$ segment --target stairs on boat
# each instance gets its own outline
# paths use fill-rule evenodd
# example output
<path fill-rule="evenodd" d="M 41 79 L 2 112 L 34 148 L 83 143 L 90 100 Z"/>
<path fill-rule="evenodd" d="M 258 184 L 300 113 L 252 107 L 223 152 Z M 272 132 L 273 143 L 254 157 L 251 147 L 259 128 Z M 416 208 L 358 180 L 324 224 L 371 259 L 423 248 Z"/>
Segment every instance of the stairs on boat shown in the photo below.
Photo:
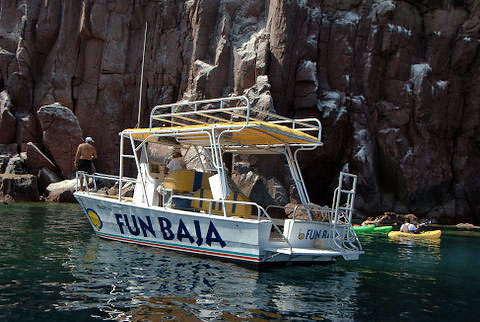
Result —
<path fill-rule="evenodd" d="M 344 172 L 340 172 L 338 187 L 335 189 L 332 207 L 333 213 L 332 215 L 333 219 L 332 231 L 334 232 L 330 236 L 330 246 L 334 249 L 336 249 L 343 253 L 349 253 L 353 252 L 357 253 L 362 250 L 360 242 L 357 237 L 351 226 L 355 195 L 356 191 L 357 176 Z M 341 222 L 343 225 L 341 227 L 337 225 Z"/>

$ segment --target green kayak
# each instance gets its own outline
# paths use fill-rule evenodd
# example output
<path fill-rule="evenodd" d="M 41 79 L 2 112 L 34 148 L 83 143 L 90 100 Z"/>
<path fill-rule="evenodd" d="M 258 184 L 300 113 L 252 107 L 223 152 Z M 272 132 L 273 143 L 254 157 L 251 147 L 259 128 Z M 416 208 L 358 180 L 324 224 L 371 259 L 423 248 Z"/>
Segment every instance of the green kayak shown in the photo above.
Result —
<path fill-rule="evenodd" d="M 379 227 L 375 227 L 373 231 L 375 233 L 380 233 L 387 234 L 391 231 L 393 227 L 391 226 L 381 226 Z"/>
<path fill-rule="evenodd" d="M 356 233 L 372 233 L 374 231 L 375 227 L 375 225 L 371 224 L 372 225 L 357 226 L 353 226 L 353 228 Z"/>
<path fill-rule="evenodd" d="M 385 226 L 375 227 L 375 225 L 371 224 L 372 225 L 357 226 L 353 226 L 354 231 L 357 233 L 372 233 L 387 234 L 392 230 L 392 226 Z"/>

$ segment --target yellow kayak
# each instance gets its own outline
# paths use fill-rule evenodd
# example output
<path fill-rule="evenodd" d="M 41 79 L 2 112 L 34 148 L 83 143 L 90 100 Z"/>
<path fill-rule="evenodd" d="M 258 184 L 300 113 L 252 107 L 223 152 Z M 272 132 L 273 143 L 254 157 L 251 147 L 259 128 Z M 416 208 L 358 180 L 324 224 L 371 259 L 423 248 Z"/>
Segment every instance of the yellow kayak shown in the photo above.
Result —
<path fill-rule="evenodd" d="M 416 238 L 414 239 L 421 238 L 440 238 L 441 236 L 441 230 L 434 230 L 432 231 L 426 231 L 418 234 L 402 232 L 398 231 L 392 231 L 388 233 L 389 238 L 390 237 L 397 237 Z"/>

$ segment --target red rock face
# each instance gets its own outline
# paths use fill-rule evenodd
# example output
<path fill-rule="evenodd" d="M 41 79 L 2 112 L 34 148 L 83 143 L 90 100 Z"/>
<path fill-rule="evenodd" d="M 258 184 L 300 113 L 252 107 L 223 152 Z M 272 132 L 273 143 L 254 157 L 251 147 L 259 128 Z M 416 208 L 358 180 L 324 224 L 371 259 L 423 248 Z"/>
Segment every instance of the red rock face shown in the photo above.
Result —
<path fill-rule="evenodd" d="M 307 184 L 313 189 L 312 202 L 325 203 L 339 169 L 345 168 L 360 175 L 356 208 L 367 215 L 386 211 L 414 212 L 420 216 L 435 217 L 444 222 L 465 221 L 480 223 L 480 185 L 475 178 L 480 168 L 479 142 L 480 64 L 479 52 L 480 6 L 478 1 L 425 1 L 361 0 L 339 1 L 260 1 L 195 0 L 189 1 L 67 1 L 17 0 L 0 3 L 0 89 L 10 95 L 16 120 L 16 142 L 23 150 L 27 141 L 39 142 L 48 147 L 39 126 L 34 126 L 39 107 L 57 102 L 73 111 L 84 134 L 95 137 L 99 153 L 98 170 L 116 173 L 118 162 L 118 133 L 122 128 L 134 126 L 137 118 L 144 25 L 148 22 L 141 116 L 141 123 L 146 124 L 150 109 L 155 105 L 186 99 L 210 98 L 231 94 L 246 94 L 264 109 L 273 109 L 286 116 L 319 117 L 324 127 L 325 147 L 302 158 Z M 5 129 L 13 124 L 10 120 L 0 123 Z M 58 165 L 62 163 L 51 153 Z M 285 182 L 280 172 L 279 181 Z"/>

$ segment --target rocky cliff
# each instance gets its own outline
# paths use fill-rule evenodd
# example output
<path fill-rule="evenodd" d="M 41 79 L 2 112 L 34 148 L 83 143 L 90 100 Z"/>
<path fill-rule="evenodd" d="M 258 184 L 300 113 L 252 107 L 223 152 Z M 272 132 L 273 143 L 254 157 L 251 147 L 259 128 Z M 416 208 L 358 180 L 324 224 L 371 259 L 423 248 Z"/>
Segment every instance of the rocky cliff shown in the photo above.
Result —
<path fill-rule="evenodd" d="M 326 196 L 339 170 L 346 169 L 360 175 L 356 208 L 365 213 L 376 213 L 385 211 L 412 212 L 446 222 L 461 221 L 480 222 L 480 183 L 477 176 L 480 170 L 480 38 L 480 0 L 270 0 L 186 0 L 81 0 L 75 1 L 11 0 L 0 2 L 0 144 L 15 144 L 23 152 L 30 141 L 42 147 L 67 177 L 73 172 L 63 149 L 58 158 L 54 148 L 62 144 L 61 128 L 52 135 L 39 118 L 40 107 L 58 102 L 72 111 L 78 122 L 82 136 L 94 136 L 100 153 L 97 169 L 114 173 L 118 160 L 118 133 L 122 128 L 134 126 L 137 120 L 144 25 L 148 23 L 141 117 L 144 124 L 153 105 L 183 100 L 245 94 L 258 106 L 292 117 L 314 116 L 323 122 L 325 146 L 304 156 L 303 166 L 312 200 L 318 203 L 330 202 Z M 247 164 L 262 176 L 266 190 L 272 178 L 277 178 L 273 185 L 287 191 L 289 187 L 282 174 L 273 172 L 259 159 L 236 160 Z"/>

